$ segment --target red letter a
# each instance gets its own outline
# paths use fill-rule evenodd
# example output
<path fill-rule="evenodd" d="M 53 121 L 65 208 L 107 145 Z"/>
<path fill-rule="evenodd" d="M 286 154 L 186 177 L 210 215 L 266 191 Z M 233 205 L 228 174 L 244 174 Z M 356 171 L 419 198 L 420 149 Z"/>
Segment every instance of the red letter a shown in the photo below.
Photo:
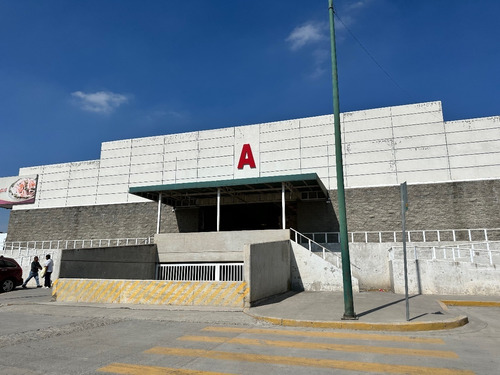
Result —
<path fill-rule="evenodd" d="M 242 150 L 238 165 L 238 169 L 243 169 L 245 165 L 249 165 L 251 169 L 252 168 L 256 168 L 256 167 L 250 144 L 244 144 L 242 148 Z"/>

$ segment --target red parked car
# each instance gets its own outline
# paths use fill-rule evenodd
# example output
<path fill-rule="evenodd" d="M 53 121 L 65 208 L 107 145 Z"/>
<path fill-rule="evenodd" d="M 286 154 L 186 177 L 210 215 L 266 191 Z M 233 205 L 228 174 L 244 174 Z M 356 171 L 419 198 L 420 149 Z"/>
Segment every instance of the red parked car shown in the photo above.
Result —
<path fill-rule="evenodd" d="M 0 256 L 0 292 L 8 292 L 12 290 L 17 286 L 21 286 L 23 282 L 22 273 L 22 269 L 18 263 L 14 259 Z"/>

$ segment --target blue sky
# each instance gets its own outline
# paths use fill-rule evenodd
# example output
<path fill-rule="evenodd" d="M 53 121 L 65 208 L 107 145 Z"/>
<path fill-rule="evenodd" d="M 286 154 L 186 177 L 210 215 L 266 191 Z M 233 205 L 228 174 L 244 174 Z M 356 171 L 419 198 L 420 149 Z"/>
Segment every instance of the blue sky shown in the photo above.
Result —
<path fill-rule="evenodd" d="M 177 1 L 77 0 L 2 0 L 0 4 L 0 177 L 18 175 L 19 167 L 99 159 L 100 142 L 266 122 L 332 113 L 331 70 L 327 0 L 203 0 Z M 424 0 L 416 1 L 362 0 L 356 1 L 336 0 L 337 46 L 341 112 L 428 101 L 442 100 L 445 120 L 462 119 L 500 115 L 500 21 L 500 0 Z M 0 208 L 0 232 L 6 231 L 9 211 Z"/>

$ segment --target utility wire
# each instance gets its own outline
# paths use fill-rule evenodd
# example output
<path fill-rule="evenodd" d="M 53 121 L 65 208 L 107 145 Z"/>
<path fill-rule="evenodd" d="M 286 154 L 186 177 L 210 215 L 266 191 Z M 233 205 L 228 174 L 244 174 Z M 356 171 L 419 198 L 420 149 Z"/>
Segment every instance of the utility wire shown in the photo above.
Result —
<path fill-rule="evenodd" d="M 347 26 L 338 15 L 337 11 L 336 13 L 335 11 L 335 15 L 340 22 L 345 28 L 351 36 L 359 45 L 370 58 L 379 68 L 404 94 L 408 96 L 409 99 L 413 100 L 412 96 L 409 92 L 402 88 L 399 84 L 378 62 L 368 50 Z"/>

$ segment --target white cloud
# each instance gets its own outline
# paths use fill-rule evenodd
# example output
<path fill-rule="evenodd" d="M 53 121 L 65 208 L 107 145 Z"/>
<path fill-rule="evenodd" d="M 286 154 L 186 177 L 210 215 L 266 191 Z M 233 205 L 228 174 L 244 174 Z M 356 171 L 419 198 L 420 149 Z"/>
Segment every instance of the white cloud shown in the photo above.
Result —
<path fill-rule="evenodd" d="M 125 95 L 113 93 L 108 91 L 101 91 L 93 93 L 85 93 L 81 91 L 76 91 L 71 94 L 81 109 L 87 111 L 91 112 L 107 114 L 113 112 L 117 108 L 123 104 L 128 102 L 129 97 Z"/>
<path fill-rule="evenodd" d="M 291 33 L 286 39 L 286 40 L 290 45 L 291 50 L 297 50 L 308 44 L 320 41 L 326 39 L 327 37 L 324 33 L 325 25 L 321 23 L 313 23 L 311 22 L 295 28 Z"/>

